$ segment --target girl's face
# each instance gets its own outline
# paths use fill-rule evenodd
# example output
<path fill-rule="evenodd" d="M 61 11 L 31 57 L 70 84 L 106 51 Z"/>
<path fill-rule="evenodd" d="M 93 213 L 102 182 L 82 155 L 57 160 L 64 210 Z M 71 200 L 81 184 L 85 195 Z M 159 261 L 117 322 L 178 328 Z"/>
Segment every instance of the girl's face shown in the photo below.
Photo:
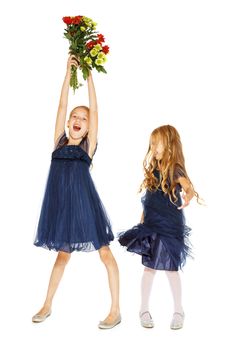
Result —
<path fill-rule="evenodd" d="M 67 123 L 68 129 L 69 127 L 69 132 L 70 136 L 74 139 L 78 139 L 83 137 L 84 136 L 85 136 L 88 131 L 88 113 L 86 110 L 86 109 L 79 107 L 81 108 L 76 108 L 72 113 Z"/>
<path fill-rule="evenodd" d="M 164 152 L 164 146 L 162 142 L 161 138 L 155 138 L 157 139 L 152 139 L 151 144 L 150 143 L 151 150 L 153 154 L 156 159 L 157 160 L 161 160 L 163 156 Z"/>

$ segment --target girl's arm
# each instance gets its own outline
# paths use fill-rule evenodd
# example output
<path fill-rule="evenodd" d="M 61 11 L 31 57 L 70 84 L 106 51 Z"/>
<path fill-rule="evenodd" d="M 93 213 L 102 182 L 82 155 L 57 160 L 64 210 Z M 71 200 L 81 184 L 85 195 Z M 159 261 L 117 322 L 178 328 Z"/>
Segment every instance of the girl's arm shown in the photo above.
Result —
<path fill-rule="evenodd" d="M 178 207 L 178 209 L 182 209 L 187 206 L 188 206 L 191 200 L 194 196 L 195 194 L 192 186 L 190 182 L 184 177 L 179 177 L 177 180 L 178 184 L 179 182 L 181 186 L 185 193 L 184 194 L 182 197 L 184 201 L 183 205 L 180 207 Z"/>
<path fill-rule="evenodd" d="M 91 72 L 91 70 L 87 79 L 88 85 L 89 105 L 89 128 L 88 135 L 90 148 L 90 152 L 91 156 L 94 152 L 96 147 L 97 140 L 98 126 L 98 110 L 96 94 L 93 80 Z"/>
<path fill-rule="evenodd" d="M 69 88 L 71 72 L 71 66 L 73 65 L 77 67 L 78 67 L 78 64 L 73 55 L 70 55 L 68 59 L 67 64 L 67 68 L 65 78 L 62 87 L 59 104 L 57 114 L 55 127 L 54 140 L 55 144 L 56 144 L 57 140 L 63 133 L 65 129 L 65 125 L 66 119 L 68 100 Z"/>

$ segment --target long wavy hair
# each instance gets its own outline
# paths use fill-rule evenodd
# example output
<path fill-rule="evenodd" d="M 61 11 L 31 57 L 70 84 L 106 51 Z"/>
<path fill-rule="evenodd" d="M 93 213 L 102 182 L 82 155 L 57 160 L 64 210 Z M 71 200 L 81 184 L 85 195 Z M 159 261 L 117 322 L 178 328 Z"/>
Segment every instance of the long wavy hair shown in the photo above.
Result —
<path fill-rule="evenodd" d="M 199 201 L 199 195 L 195 190 L 185 168 L 185 161 L 182 148 L 182 145 L 178 131 L 172 125 L 165 125 L 157 128 L 151 133 L 150 137 L 148 150 L 143 162 L 144 174 L 144 179 L 140 187 L 139 192 L 145 189 L 152 191 L 158 190 L 159 186 L 161 186 L 163 192 L 165 192 L 173 203 L 177 201 L 176 191 L 177 187 L 176 177 L 180 176 L 185 177 L 190 183 L 194 191 L 197 201 Z M 152 144 L 158 144 L 159 140 L 163 144 L 164 150 L 163 155 L 161 160 L 157 160 L 152 150 Z M 157 179 L 153 174 L 155 169 L 160 170 L 160 179 Z"/>

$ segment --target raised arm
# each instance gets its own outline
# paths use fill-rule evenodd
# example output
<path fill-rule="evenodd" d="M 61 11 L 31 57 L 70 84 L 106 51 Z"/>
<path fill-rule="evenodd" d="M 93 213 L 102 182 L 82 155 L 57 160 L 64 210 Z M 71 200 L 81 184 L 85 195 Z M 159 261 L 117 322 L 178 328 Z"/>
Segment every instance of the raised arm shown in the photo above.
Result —
<path fill-rule="evenodd" d="M 57 140 L 64 131 L 65 130 L 65 126 L 67 110 L 68 100 L 69 88 L 71 72 L 71 66 L 73 65 L 77 67 L 78 67 L 78 63 L 77 62 L 74 58 L 74 56 L 69 56 L 67 63 L 67 66 L 66 73 L 62 87 L 59 103 L 56 120 L 54 138 L 54 142 L 56 145 Z"/>
<path fill-rule="evenodd" d="M 90 72 L 88 77 L 87 79 L 88 85 L 89 105 L 89 127 L 88 136 L 90 144 L 90 153 L 93 153 L 95 149 L 97 141 L 98 127 L 98 110 L 96 94 L 93 80 L 91 72 Z"/>

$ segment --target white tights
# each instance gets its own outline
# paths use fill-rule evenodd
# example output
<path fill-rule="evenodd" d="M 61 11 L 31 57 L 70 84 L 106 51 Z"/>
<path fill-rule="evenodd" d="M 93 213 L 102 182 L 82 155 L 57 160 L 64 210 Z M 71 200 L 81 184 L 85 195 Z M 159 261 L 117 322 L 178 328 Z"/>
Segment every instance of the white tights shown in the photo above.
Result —
<path fill-rule="evenodd" d="M 152 269 L 146 267 L 144 270 L 141 282 L 141 307 L 140 311 L 141 313 L 149 310 L 149 303 L 152 286 L 156 270 Z M 178 272 L 179 271 L 165 271 L 169 282 L 173 298 L 174 306 L 174 312 L 182 313 L 183 311 L 181 297 L 182 299 L 182 293 L 180 276 Z"/>

